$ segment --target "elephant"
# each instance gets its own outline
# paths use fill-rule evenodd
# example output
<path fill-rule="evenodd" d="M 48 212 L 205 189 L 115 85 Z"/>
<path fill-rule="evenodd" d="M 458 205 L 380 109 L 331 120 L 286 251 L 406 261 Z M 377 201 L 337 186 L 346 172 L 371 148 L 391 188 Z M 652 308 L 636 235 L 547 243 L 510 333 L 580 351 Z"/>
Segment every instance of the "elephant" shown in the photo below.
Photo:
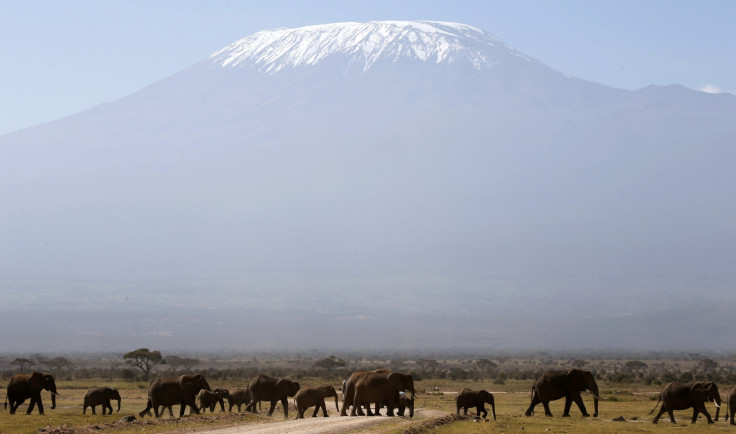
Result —
<path fill-rule="evenodd" d="M 7 393 L 4 407 L 7 408 L 8 400 L 10 401 L 10 414 L 14 414 L 17 409 L 26 399 L 30 398 L 30 402 L 26 414 L 31 414 L 36 404 L 38 405 L 39 414 L 43 415 L 44 411 L 41 396 L 41 390 L 48 390 L 51 394 L 51 409 L 56 409 L 56 396 L 61 396 L 57 392 L 55 381 L 53 376 L 47 373 L 34 372 L 27 374 L 14 374 L 7 387 Z"/>
<path fill-rule="evenodd" d="M 219 403 L 223 412 L 225 412 L 224 399 L 229 397 L 229 391 L 225 389 L 216 388 L 211 391 L 204 390 L 200 390 L 197 396 L 197 400 L 200 411 L 205 412 L 208 407 L 212 413 L 214 411 L 217 403 Z"/>
<path fill-rule="evenodd" d="M 565 403 L 563 417 L 570 417 L 569 412 L 573 401 L 576 403 L 584 417 L 589 417 L 580 394 L 580 392 L 588 390 L 593 394 L 594 400 L 594 412 L 593 417 L 598 417 L 598 412 L 599 390 L 593 374 L 589 371 L 577 369 L 569 369 L 571 370 L 552 371 L 548 371 L 538 378 L 533 385 L 531 397 L 531 403 L 524 415 L 531 416 L 537 404 L 542 403 L 545 411 L 545 416 L 552 417 L 549 407 L 549 402 L 565 397 Z"/>
<path fill-rule="evenodd" d="M 652 423 L 657 424 L 660 417 L 665 411 L 669 414 L 671 423 L 676 423 L 672 410 L 681 410 L 693 408 L 693 414 L 691 423 L 695 423 L 697 419 L 698 413 L 703 413 L 706 417 L 709 424 L 715 423 L 705 407 L 705 401 L 713 401 L 716 405 L 716 410 L 715 421 L 718 420 L 721 402 L 720 395 L 717 386 L 714 382 L 697 382 L 685 383 L 673 382 L 666 385 L 660 393 L 658 401 L 654 408 L 649 414 L 653 413 L 660 401 L 662 404 L 658 413 L 653 419 Z"/>
<path fill-rule="evenodd" d="M 405 413 L 405 409 L 409 409 L 410 412 L 408 417 L 413 418 L 414 413 L 414 409 L 411 398 L 405 393 L 400 393 L 399 397 L 398 406 L 398 410 L 397 414 L 402 417 L 403 417 Z"/>
<path fill-rule="evenodd" d="M 229 411 L 232 411 L 233 406 L 237 404 L 238 412 L 242 411 L 241 410 L 241 405 L 248 405 L 251 401 L 249 391 L 246 387 L 246 389 L 237 389 L 230 393 L 227 398 L 229 403 Z"/>
<path fill-rule="evenodd" d="M 343 405 L 340 411 L 340 416 L 347 416 L 347 409 L 353 404 L 353 400 L 355 393 L 355 383 L 359 377 L 372 373 L 387 373 L 392 371 L 385 369 L 379 369 L 372 371 L 355 371 L 348 379 L 343 381 L 342 389 L 343 399 Z M 378 413 L 378 407 L 381 404 L 378 404 L 376 410 Z"/>
<path fill-rule="evenodd" d="M 113 409 L 110 401 L 114 399 L 118 401 L 118 407 L 117 411 L 119 412 L 121 405 L 121 397 L 117 388 L 115 389 L 107 387 L 98 387 L 94 388 L 90 388 L 87 392 L 84 398 L 83 410 L 83 414 L 86 414 L 86 408 L 91 407 L 92 415 L 96 414 L 95 409 L 97 405 L 102 405 L 102 414 L 105 415 L 108 408 L 109 410 L 109 414 L 113 414 Z"/>
<path fill-rule="evenodd" d="M 380 415 L 378 410 L 383 403 L 387 406 L 387 416 L 394 416 L 393 409 L 398 407 L 399 396 L 399 392 L 407 390 L 411 393 L 411 407 L 413 415 L 414 394 L 415 396 L 413 377 L 408 374 L 404 374 L 397 372 L 390 371 L 386 372 L 371 372 L 358 377 L 355 382 L 355 389 L 353 401 L 353 407 L 351 410 L 351 416 L 355 416 L 357 411 L 359 415 L 363 415 L 361 405 L 365 404 L 367 408 L 367 416 L 373 416 L 369 407 L 370 403 L 376 403 L 376 411 L 375 415 Z"/>
<path fill-rule="evenodd" d="M 210 391 L 211 389 L 204 376 L 198 374 L 196 375 L 183 375 L 179 377 L 170 378 L 160 377 L 151 382 L 148 394 L 147 407 L 138 414 L 142 418 L 146 414 L 150 414 L 150 410 L 153 409 L 157 418 L 159 417 L 159 406 L 169 407 L 170 415 L 172 405 L 180 404 L 180 417 L 183 417 L 187 405 L 189 405 L 192 412 L 199 414 L 199 410 L 196 404 L 196 397 L 198 392 L 203 389 Z"/>
<path fill-rule="evenodd" d="M 250 411 L 256 413 L 255 405 L 261 401 L 270 401 L 271 405 L 268 415 L 272 415 L 277 402 L 281 401 L 284 411 L 284 417 L 288 419 L 288 397 L 293 397 L 299 391 L 300 387 L 299 383 L 286 379 L 279 379 L 261 375 L 252 379 L 248 385 L 251 401 L 246 407 L 246 411 Z"/>
<path fill-rule="evenodd" d="M 334 397 L 335 401 L 336 409 L 339 413 L 339 409 L 337 393 L 333 386 L 323 386 L 319 387 L 312 387 L 299 390 L 294 397 L 294 401 L 297 412 L 297 419 L 304 418 L 304 413 L 306 409 L 314 405 L 315 407 L 312 417 L 316 417 L 320 408 L 322 409 L 324 417 L 328 417 L 325 401 L 325 397 Z"/>
<path fill-rule="evenodd" d="M 487 403 L 491 405 L 494 422 L 496 420 L 495 403 L 493 394 L 484 390 L 477 391 L 466 388 L 461 391 L 455 398 L 457 413 L 459 415 L 461 408 L 464 409 L 464 415 L 467 415 L 468 408 L 472 407 L 476 407 L 476 414 L 484 419 L 486 418 L 487 414 L 484 404 Z"/>
<path fill-rule="evenodd" d="M 731 425 L 736 425 L 734 421 L 734 415 L 736 412 L 736 385 L 728 391 L 727 398 L 727 408 L 725 417 L 729 419 Z"/>

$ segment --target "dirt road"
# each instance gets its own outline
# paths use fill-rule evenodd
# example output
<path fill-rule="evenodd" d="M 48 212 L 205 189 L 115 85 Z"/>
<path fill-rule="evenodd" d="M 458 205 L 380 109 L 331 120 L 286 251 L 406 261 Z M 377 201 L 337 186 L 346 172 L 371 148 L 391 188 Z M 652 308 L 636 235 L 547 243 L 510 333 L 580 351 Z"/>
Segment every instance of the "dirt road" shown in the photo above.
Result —
<path fill-rule="evenodd" d="M 247 424 L 239 426 L 206 431 L 210 434 L 229 434 L 248 433 L 269 434 L 292 433 L 345 433 L 380 429 L 382 425 L 401 426 L 444 416 L 447 414 L 440 411 L 416 409 L 414 418 L 390 417 L 369 417 L 365 416 L 343 417 L 332 413 L 328 418 L 321 417 L 269 422 Z"/>

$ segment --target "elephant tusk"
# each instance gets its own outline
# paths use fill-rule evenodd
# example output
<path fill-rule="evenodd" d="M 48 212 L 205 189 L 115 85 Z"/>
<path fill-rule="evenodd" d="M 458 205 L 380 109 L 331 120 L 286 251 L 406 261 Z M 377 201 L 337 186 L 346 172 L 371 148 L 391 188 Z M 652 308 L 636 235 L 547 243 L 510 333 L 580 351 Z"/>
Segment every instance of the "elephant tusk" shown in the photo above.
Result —
<path fill-rule="evenodd" d="M 53 395 L 58 396 L 62 396 L 62 395 L 56 392 L 49 392 Z"/>
<path fill-rule="evenodd" d="M 718 408 L 722 407 L 718 404 L 719 403 L 714 402 L 715 406 Z"/>

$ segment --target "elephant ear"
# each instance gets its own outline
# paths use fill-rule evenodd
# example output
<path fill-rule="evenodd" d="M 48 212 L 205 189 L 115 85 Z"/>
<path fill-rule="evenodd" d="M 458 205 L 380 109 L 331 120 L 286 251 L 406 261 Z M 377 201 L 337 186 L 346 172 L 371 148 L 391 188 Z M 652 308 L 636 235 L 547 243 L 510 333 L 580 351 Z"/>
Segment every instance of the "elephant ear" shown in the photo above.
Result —
<path fill-rule="evenodd" d="M 33 386 L 34 390 L 36 388 L 41 389 L 43 383 L 44 375 L 38 372 L 34 371 L 32 373 L 29 378 L 29 383 Z"/>

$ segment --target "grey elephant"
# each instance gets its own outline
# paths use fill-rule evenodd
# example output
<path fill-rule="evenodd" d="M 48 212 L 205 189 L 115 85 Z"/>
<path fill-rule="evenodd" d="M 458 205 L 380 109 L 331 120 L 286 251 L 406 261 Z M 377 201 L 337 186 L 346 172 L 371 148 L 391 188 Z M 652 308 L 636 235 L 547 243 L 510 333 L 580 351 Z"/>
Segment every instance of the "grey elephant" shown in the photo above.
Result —
<path fill-rule="evenodd" d="M 300 388 L 299 383 L 288 379 L 281 379 L 262 375 L 252 378 L 248 386 L 251 401 L 246 407 L 246 411 L 256 413 L 255 405 L 261 401 L 269 401 L 271 405 L 268 414 L 270 417 L 272 415 L 277 402 L 281 401 L 284 411 L 284 417 L 288 419 L 288 397 L 294 397 Z"/>
<path fill-rule="evenodd" d="M 709 424 L 715 423 L 705 407 L 705 401 L 713 401 L 716 405 L 716 411 L 715 420 L 718 420 L 721 402 L 720 395 L 717 386 L 714 382 L 695 382 L 687 383 L 673 382 L 666 385 L 660 393 L 658 401 L 654 408 L 649 414 L 653 413 L 661 402 L 662 404 L 657 415 L 653 418 L 652 423 L 656 424 L 664 412 L 668 412 L 672 424 L 676 423 L 673 412 L 673 410 L 684 410 L 689 408 L 693 408 L 693 414 L 691 423 L 695 423 L 697 419 L 698 414 L 701 413 L 705 415 Z"/>
<path fill-rule="evenodd" d="M 142 418 L 146 414 L 150 414 L 150 410 L 153 409 L 157 418 L 159 417 L 159 406 L 169 407 L 170 415 L 172 405 L 180 404 L 180 417 L 183 417 L 187 405 L 190 406 L 192 412 L 199 414 L 199 410 L 196 403 L 196 397 L 200 390 L 212 390 L 203 375 L 198 374 L 196 375 L 183 375 L 179 377 L 171 378 L 160 377 L 151 382 L 148 394 L 147 407 L 138 414 Z"/>
<path fill-rule="evenodd" d="M 565 371 L 549 371 L 545 373 L 536 380 L 532 388 L 531 403 L 524 415 L 530 416 L 534 413 L 534 408 L 537 404 L 542 403 L 546 416 L 552 417 L 549 407 L 549 402 L 558 399 L 565 398 L 565 403 L 563 417 L 570 417 L 569 411 L 573 402 L 575 402 L 582 413 L 583 417 L 589 417 L 582 399 L 580 392 L 588 390 L 593 394 L 594 400 L 594 412 L 593 417 L 598 417 L 599 390 L 593 374 L 589 371 L 577 369 L 572 369 Z"/>
<path fill-rule="evenodd" d="M 307 408 L 314 406 L 315 408 L 312 417 L 316 417 L 321 407 L 324 417 L 328 417 L 325 401 L 325 397 L 334 397 L 335 401 L 336 409 L 339 413 L 339 409 L 337 393 L 333 386 L 321 386 L 319 387 L 312 387 L 299 390 L 294 397 L 294 401 L 297 412 L 297 419 L 302 419 Z"/>
<path fill-rule="evenodd" d="M 215 388 L 211 391 L 204 390 L 200 390 L 197 396 L 197 401 L 200 411 L 205 412 L 209 408 L 211 412 L 214 412 L 217 403 L 219 403 L 222 411 L 225 412 L 224 399 L 229 398 L 229 393 L 228 389 Z"/>
<path fill-rule="evenodd" d="M 366 404 L 367 410 L 367 415 L 372 416 L 370 409 L 370 403 L 376 403 L 376 411 L 375 415 L 380 415 L 379 409 L 382 404 L 385 404 L 387 408 L 387 416 L 394 416 L 393 410 L 398 407 L 399 392 L 406 391 L 410 393 L 412 409 L 415 395 L 413 377 L 410 375 L 391 371 L 386 372 L 372 372 L 358 377 L 355 382 L 355 390 L 353 400 L 353 407 L 351 410 L 351 416 L 356 416 L 356 410 L 359 415 L 364 415 L 361 406 Z"/>
<path fill-rule="evenodd" d="M 117 411 L 119 411 L 121 406 L 121 397 L 117 389 L 106 387 L 96 387 L 94 388 L 90 388 L 85 395 L 83 406 L 83 414 L 86 414 L 87 407 L 91 407 L 92 414 L 96 414 L 95 409 L 97 405 L 102 405 L 102 413 L 104 416 L 109 408 L 109 414 L 113 414 L 113 409 L 110 400 L 118 400 L 118 406 Z"/>
<path fill-rule="evenodd" d="M 241 410 L 241 405 L 248 405 L 251 401 L 249 391 L 246 387 L 246 389 L 237 389 L 228 395 L 229 410 L 227 411 L 232 411 L 233 406 L 237 406 L 239 413 Z"/>
<path fill-rule="evenodd" d="M 357 380 L 362 377 L 371 373 L 388 373 L 392 371 L 385 369 L 378 369 L 371 371 L 356 371 L 347 379 L 343 381 L 342 389 L 343 399 L 343 405 L 340 411 L 340 416 L 347 416 L 347 410 L 353 405 L 353 401 L 355 394 L 355 385 Z M 377 404 L 376 409 L 376 413 L 380 409 L 380 404 Z M 361 415 L 363 414 L 361 409 Z"/>
<path fill-rule="evenodd" d="M 33 372 L 29 374 L 17 374 L 13 375 L 7 387 L 6 400 L 4 406 L 6 409 L 10 400 L 10 414 L 14 414 L 17 409 L 25 400 L 30 398 L 30 402 L 26 414 L 30 414 L 37 403 L 39 414 L 43 415 L 44 411 L 41 396 L 41 390 L 48 390 L 51 394 L 51 409 L 55 409 L 56 405 L 56 396 L 58 395 L 55 383 L 54 377 L 47 373 Z"/>
<path fill-rule="evenodd" d="M 485 419 L 488 413 L 485 408 L 484 404 L 487 403 L 491 405 L 493 419 L 496 420 L 495 403 L 494 396 L 489 392 L 485 390 L 481 390 L 477 391 L 466 388 L 459 392 L 455 398 L 456 406 L 456 413 L 459 414 L 461 409 L 463 409 L 466 416 L 468 408 L 475 407 L 477 415 Z"/>

